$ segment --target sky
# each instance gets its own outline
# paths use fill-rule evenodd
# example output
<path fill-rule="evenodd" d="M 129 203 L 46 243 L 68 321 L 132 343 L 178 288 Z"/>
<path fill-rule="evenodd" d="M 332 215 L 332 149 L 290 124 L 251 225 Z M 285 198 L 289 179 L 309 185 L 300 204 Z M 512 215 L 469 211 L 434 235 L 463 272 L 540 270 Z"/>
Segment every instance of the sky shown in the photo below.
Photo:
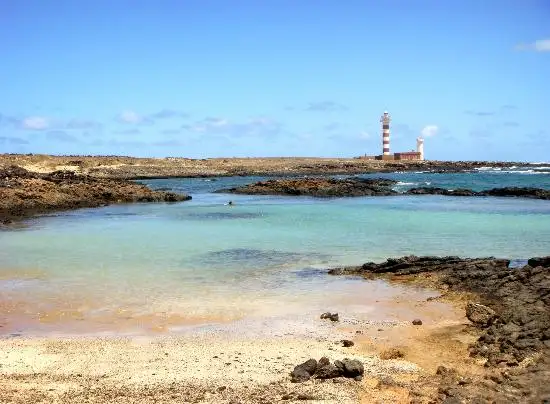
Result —
<path fill-rule="evenodd" d="M 0 153 L 28 153 L 191 157 L 316 156 L 348 157 L 381 154 L 382 144 L 380 116 L 386 109 L 391 115 L 391 151 L 395 152 L 415 150 L 417 136 L 425 137 L 425 158 L 440 160 L 550 161 L 550 0 L 184 0 L 0 0 Z"/>

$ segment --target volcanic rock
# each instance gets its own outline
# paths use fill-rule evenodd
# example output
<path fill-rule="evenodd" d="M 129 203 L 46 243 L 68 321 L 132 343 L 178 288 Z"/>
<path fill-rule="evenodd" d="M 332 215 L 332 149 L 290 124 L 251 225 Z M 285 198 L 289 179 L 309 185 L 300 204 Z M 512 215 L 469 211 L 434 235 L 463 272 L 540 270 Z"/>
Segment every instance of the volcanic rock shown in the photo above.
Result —
<path fill-rule="evenodd" d="M 291 380 L 293 383 L 302 382 L 309 380 L 312 375 L 316 372 L 317 368 L 317 361 L 314 359 L 310 359 L 305 362 L 301 364 L 297 365 L 291 373 Z"/>
<path fill-rule="evenodd" d="M 487 326 L 491 324 L 496 317 L 496 312 L 492 309 L 486 306 L 472 302 L 468 302 L 466 308 L 466 315 L 468 319 L 472 322 L 477 324 L 481 326 Z"/>
<path fill-rule="evenodd" d="M 299 195 L 321 197 L 341 197 L 364 196 L 384 196 L 398 194 L 390 188 L 398 182 L 387 179 L 365 179 L 355 178 L 339 179 L 318 177 L 320 178 L 280 179 L 262 181 L 240 187 L 220 190 L 215 192 L 258 195 L 290 195 L 297 196 Z"/>
<path fill-rule="evenodd" d="M 37 214 L 55 211 L 91 207 L 97 207 L 117 203 L 146 202 L 173 202 L 189 200 L 191 196 L 169 192 L 154 191 L 142 184 L 124 180 L 103 179 L 79 174 L 69 171 L 57 171 L 45 174 L 30 172 L 20 167 L 11 166 L 0 170 L 0 222 L 7 222 L 11 220 L 24 218 Z"/>

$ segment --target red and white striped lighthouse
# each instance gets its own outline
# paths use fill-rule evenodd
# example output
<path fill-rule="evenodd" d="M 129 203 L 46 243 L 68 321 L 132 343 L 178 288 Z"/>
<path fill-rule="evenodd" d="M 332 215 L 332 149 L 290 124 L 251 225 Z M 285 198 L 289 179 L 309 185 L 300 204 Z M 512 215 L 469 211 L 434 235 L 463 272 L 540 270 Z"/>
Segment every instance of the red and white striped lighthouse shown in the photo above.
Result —
<path fill-rule="evenodd" d="M 391 118 L 387 111 L 386 110 L 382 116 L 381 115 L 380 121 L 382 124 L 382 129 L 383 149 L 383 155 L 390 155 L 390 131 L 389 126 Z"/>

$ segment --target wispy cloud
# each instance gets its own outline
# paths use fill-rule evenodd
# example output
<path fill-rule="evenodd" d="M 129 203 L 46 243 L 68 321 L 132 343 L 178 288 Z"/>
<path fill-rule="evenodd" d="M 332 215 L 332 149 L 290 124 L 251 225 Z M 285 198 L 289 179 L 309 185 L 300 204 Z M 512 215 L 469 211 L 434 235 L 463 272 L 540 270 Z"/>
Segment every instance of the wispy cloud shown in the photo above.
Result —
<path fill-rule="evenodd" d="M 182 130 L 180 129 L 163 129 L 165 130 L 161 130 L 161 134 L 168 135 L 174 135 L 181 134 Z"/>
<path fill-rule="evenodd" d="M 0 143 L 4 143 L 11 144 L 20 145 L 29 144 L 29 141 L 25 139 L 18 137 L 14 137 L 0 136 Z"/>
<path fill-rule="evenodd" d="M 123 110 L 117 117 L 117 121 L 126 124 L 149 124 L 153 123 L 151 118 L 145 115 L 140 114 L 132 110 Z"/>
<path fill-rule="evenodd" d="M 40 116 L 30 116 L 21 120 L 21 128 L 27 130 L 44 130 L 50 127 L 50 123 L 48 119 L 44 117 Z"/>
<path fill-rule="evenodd" d="M 181 118 L 185 118 L 189 117 L 189 114 L 185 112 L 178 110 L 165 108 L 157 112 L 150 114 L 148 117 L 152 119 L 160 119 Z"/>
<path fill-rule="evenodd" d="M 421 131 L 421 135 L 424 137 L 432 137 L 438 134 L 439 132 L 439 127 L 436 125 L 426 125 Z"/>
<path fill-rule="evenodd" d="M 63 142 L 78 142 L 78 139 L 74 136 L 70 134 L 65 131 L 59 130 L 54 130 L 52 131 L 47 131 L 46 135 L 48 139 Z"/>
<path fill-rule="evenodd" d="M 126 128 L 128 129 L 115 130 L 114 133 L 118 134 L 129 135 L 136 135 L 141 133 L 141 130 L 137 128 Z"/>
<path fill-rule="evenodd" d="M 519 51 L 523 51 L 546 52 L 550 52 L 550 39 L 541 39 L 530 43 L 522 43 L 515 46 L 515 49 Z"/>
<path fill-rule="evenodd" d="M 320 101 L 316 102 L 310 102 L 308 106 L 304 109 L 307 111 L 320 112 L 329 112 L 344 111 L 349 109 L 349 108 L 337 102 L 333 101 Z"/>
<path fill-rule="evenodd" d="M 67 129 L 71 130 L 72 129 L 101 129 L 103 125 L 98 122 L 93 120 L 81 119 L 71 119 L 64 125 L 63 126 Z"/>
<path fill-rule="evenodd" d="M 468 110 L 464 112 L 466 113 L 465 114 L 477 116 L 482 117 L 492 116 L 496 114 L 495 113 L 494 111 L 480 111 L 472 110 Z"/>
<path fill-rule="evenodd" d="M 216 117 L 207 117 L 192 124 L 184 124 L 181 128 L 187 131 L 203 134 L 222 134 L 234 136 L 259 136 L 276 135 L 282 132 L 283 127 L 280 122 L 264 117 L 253 118 L 243 122 L 234 122 L 224 118 Z"/>
<path fill-rule="evenodd" d="M 130 109 L 122 111 L 116 118 L 118 122 L 126 124 L 132 124 L 136 125 L 141 124 L 153 124 L 156 120 L 160 120 L 180 118 L 181 119 L 187 118 L 190 116 L 186 112 L 179 110 L 166 108 L 150 114 L 142 114 Z"/>
<path fill-rule="evenodd" d="M 167 140 L 154 142 L 152 145 L 154 146 L 161 147 L 175 147 L 182 146 L 183 144 L 183 142 L 179 140 L 171 139 Z"/>
<path fill-rule="evenodd" d="M 509 104 L 505 104 L 500 107 L 501 111 L 509 111 L 516 110 L 519 108 L 515 105 Z"/>
<path fill-rule="evenodd" d="M 493 134 L 493 132 L 491 130 L 487 129 L 473 129 L 469 131 L 469 135 L 472 137 L 479 138 L 487 138 L 492 136 Z"/>
<path fill-rule="evenodd" d="M 329 132 L 335 131 L 341 127 L 341 124 L 338 122 L 333 122 L 323 126 L 323 130 Z"/>

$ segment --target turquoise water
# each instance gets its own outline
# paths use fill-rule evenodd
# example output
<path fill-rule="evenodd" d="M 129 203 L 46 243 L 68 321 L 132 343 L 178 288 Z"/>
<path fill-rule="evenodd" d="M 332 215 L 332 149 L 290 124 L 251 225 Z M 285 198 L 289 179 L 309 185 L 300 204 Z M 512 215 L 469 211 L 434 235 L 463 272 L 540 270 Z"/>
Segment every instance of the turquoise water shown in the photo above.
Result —
<path fill-rule="evenodd" d="M 251 316 L 280 315 L 298 310 L 318 311 L 331 307 L 343 307 L 354 302 L 368 311 L 373 299 L 382 299 L 399 292 L 380 282 L 371 283 L 348 278 L 327 277 L 323 270 L 330 266 L 357 264 L 410 254 L 426 255 L 495 256 L 522 260 L 533 256 L 550 254 L 550 202 L 510 198 L 465 198 L 434 196 L 408 196 L 318 199 L 303 197 L 264 197 L 218 194 L 211 191 L 259 180 L 251 177 L 211 179 L 176 179 L 143 181 L 154 188 L 167 188 L 192 194 L 193 201 L 173 204 L 139 204 L 80 210 L 34 219 L 18 230 L 0 232 L 0 300 L 11 326 L 3 331 L 54 330 L 66 323 L 69 330 L 90 328 L 107 330 L 124 321 L 139 329 L 149 323 L 207 322 Z M 422 185 L 484 189 L 499 186 L 534 186 L 550 189 L 550 174 L 484 173 L 454 174 L 400 173 L 368 176 L 394 178 L 401 182 L 396 189 Z M 234 206 L 223 205 L 230 199 L 234 201 Z"/>

